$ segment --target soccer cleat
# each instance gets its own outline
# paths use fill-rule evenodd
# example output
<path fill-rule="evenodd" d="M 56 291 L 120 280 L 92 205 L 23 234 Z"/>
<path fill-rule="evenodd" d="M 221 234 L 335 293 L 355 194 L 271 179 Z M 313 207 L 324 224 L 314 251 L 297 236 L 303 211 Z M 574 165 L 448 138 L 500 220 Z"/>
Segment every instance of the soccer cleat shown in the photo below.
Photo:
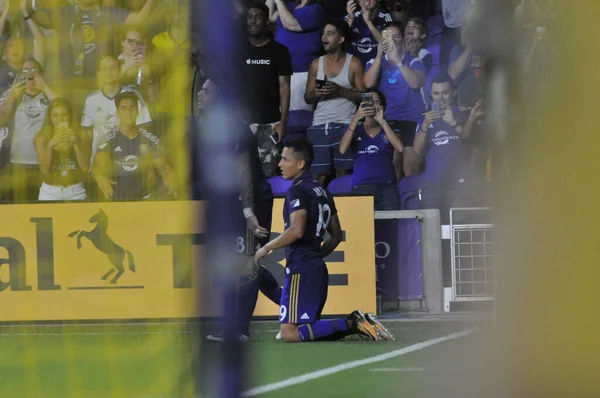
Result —
<path fill-rule="evenodd" d="M 211 334 L 206 337 L 207 340 L 215 342 L 224 342 L 225 340 L 224 336 L 222 334 L 218 333 L 219 334 Z M 246 342 L 250 340 L 249 336 L 243 334 L 239 334 L 238 337 L 240 342 Z"/>
<path fill-rule="evenodd" d="M 355 310 L 347 317 L 352 323 L 352 330 L 363 336 L 367 337 L 372 340 L 376 341 L 380 340 L 380 336 L 375 328 L 366 318 L 361 310 Z"/>
<path fill-rule="evenodd" d="M 281 331 L 279 331 L 275 338 L 275 339 L 279 341 L 279 340 L 283 340 L 282 339 Z"/>
<path fill-rule="evenodd" d="M 368 313 L 364 315 L 366 316 L 365 317 L 370 324 L 377 330 L 377 332 L 382 340 L 386 340 L 395 341 L 395 339 L 392 333 L 384 326 L 378 321 L 374 315 L 375 314 Z"/>

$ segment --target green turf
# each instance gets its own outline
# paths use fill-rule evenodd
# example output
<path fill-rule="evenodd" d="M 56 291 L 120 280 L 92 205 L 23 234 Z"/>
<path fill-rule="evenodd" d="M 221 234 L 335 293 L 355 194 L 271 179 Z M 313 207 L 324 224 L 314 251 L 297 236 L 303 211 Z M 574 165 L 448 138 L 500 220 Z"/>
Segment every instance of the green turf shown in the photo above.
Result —
<path fill-rule="evenodd" d="M 189 384 L 194 355 L 198 352 L 198 325 L 165 324 L 161 325 L 117 325 L 24 327 L 14 328 L 0 327 L 0 397 L 160 397 L 182 397 L 188 394 L 166 386 Z M 265 385 L 328 367 L 385 353 L 423 341 L 463 330 L 470 325 L 455 322 L 393 322 L 387 323 L 398 339 L 394 342 L 371 342 L 356 338 L 334 343 L 285 344 L 274 340 L 277 324 L 273 322 L 253 323 L 252 342 L 246 345 L 248 362 L 251 370 L 246 388 Z M 262 395 L 266 397 L 364 397 L 374 394 L 380 397 L 415 396 L 422 387 L 429 367 L 435 363 L 437 346 L 417 352 L 353 369 Z M 212 357 L 220 347 L 214 343 L 204 344 L 204 369 L 212 367 Z M 377 368 L 416 368 L 424 371 L 374 372 Z"/>

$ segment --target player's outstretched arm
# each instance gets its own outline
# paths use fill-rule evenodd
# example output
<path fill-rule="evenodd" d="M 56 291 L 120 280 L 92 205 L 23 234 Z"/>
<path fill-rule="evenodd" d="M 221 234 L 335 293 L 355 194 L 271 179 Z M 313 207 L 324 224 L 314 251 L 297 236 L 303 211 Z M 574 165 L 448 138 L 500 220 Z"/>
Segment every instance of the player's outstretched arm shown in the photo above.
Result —
<path fill-rule="evenodd" d="M 343 240 L 343 234 L 340 223 L 338 215 L 334 214 L 331 218 L 327 230 L 329 233 L 329 237 L 323 243 L 320 250 L 322 257 L 324 258 L 331 254 Z"/>

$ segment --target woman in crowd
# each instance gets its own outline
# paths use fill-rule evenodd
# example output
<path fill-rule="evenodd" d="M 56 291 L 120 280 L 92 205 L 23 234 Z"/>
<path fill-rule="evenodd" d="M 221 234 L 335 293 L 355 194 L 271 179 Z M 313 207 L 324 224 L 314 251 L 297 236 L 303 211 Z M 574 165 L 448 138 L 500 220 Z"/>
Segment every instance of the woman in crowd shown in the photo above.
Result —
<path fill-rule="evenodd" d="M 89 160 L 90 141 L 87 134 L 82 134 L 74 122 L 72 106 L 66 99 L 56 97 L 49 105 L 42 128 L 35 137 L 34 141 L 43 181 L 39 193 L 39 201 L 62 200 L 85 200 L 87 197 L 83 182 L 84 174 L 88 172 L 90 167 Z"/>
<path fill-rule="evenodd" d="M 366 93 L 371 93 L 372 103 L 362 102 L 340 143 L 340 151 L 343 155 L 352 148 L 355 154 L 354 163 L 354 172 L 352 176 L 352 193 L 374 195 L 376 210 L 401 210 L 393 164 L 393 157 L 394 151 L 403 152 L 404 146 L 384 117 L 386 102 L 385 97 L 379 92 L 370 88 Z M 364 124 L 359 122 L 364 119 Z"/>
<path fill-rule="evenodd" d="M 402 24 L 392 23 L 385 27 L 383 38 L 380 42 L 376 58 L 367 63 L 364 78 L 366 88 L 376 88 L 385 95 L 388 100 L 385 116 L 395 132 L 401 136 L 402 143 L 407 148 L 402 155 L 397 151 L 394 155 L 394 164 L 397 178 L 410 175 L 419 171 L 420 165 L 420 158 L 414 151 L 413 147 L 414 135 L 418 121 L 426 109 L 421 90 L 425 82 L 428 71 L 422 60 L 404 51 L 404 30 Z M 388 31 L 390 36 L 385 37 Z"/>
<path fill-rule="evenodd" d="M 430 71 L 433 63 L 433 56 L 425 47 L 425 42 L 428 36 L 428 28 L 424 20 L 417 17 L 409 19 L 405 28 L 404 51 L 410 54 L 414 57 L 421 59 L 425 65 L 428 71 Z"/>
<path fill-rule="evenodd" d="M 124 30 L 123 40 L 121 41 L 122 51 L 118 58 L 121 64 L 121 83 L 124 85 L 129 85 L 146 86 L 152 82 L 151 68 L 148 59 L 147 54 L 149 49 L 146 43 L 145 37 L 141 29 L 133 27 L 129 27 Z"/>

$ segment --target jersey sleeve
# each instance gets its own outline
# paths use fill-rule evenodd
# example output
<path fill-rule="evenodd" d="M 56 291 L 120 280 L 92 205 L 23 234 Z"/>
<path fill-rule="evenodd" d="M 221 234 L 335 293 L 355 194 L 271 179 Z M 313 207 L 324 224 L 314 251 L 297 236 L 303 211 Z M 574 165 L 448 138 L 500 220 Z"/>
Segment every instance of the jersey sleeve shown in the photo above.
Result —
<path fill-rule="evenodd" d="M 418 135 L 421 128 L 421 126 L 424 121 L 424 116 L 421 116 L 417 124 L 415 132 L 414 131 L 415 137 Z"/>
<path fill-rule="evenodd" d="M 81 126 L 87 128 L 92 127 L 94 124 L 93 112 L 91 110 L 91 101 L 89 96 L 85 101 L 83 113 L 82 117 Z"/>
<path fill-rule="evenodd" d="M 307 210 L 309 205 L 309 200 L 308 196 L 304 190 L 297 185 L 293 185 L 287 192 L 286 197 L 286 201 L 288 205 L 288 209 L 289 215 L 298 210 Z"/>
<path fill-rule="evenodd" d="M 414 58 L 414 59 L 410 61 L 409 66 L 413 71 L 418 71 L 424 73 L 426 77 L 428 73 L 428 72 L 427 68 L 422 60 L 418 58 Z"/>

